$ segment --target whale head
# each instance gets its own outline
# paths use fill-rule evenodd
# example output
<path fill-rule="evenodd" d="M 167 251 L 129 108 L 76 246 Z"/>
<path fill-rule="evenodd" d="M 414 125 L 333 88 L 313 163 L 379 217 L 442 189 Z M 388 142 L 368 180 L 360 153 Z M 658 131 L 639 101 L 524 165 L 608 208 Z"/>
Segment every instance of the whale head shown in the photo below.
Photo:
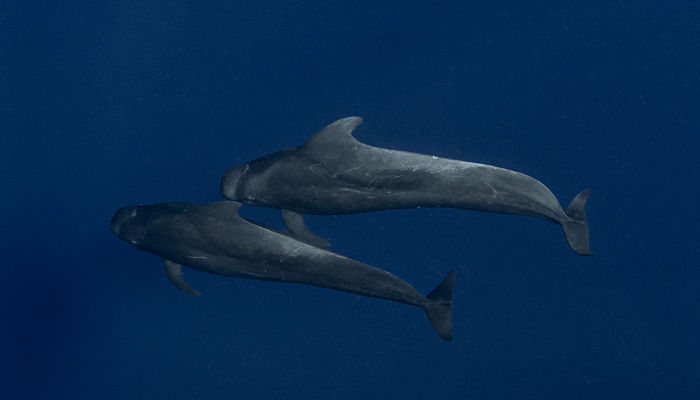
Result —
<path fill-rule="evenodd" d="M 169 202 L 164 203 L 145 205 L 135 205 L 123 207 L 117 210 L 111 219 L 110 228 L 114 235 L 140 249 L 149 251 L 156 245 L 169 242 L 162 239 L 186 231 L 191 226 L 190 215 L 196 212 L 199 206 L 183 203 Z"/>
<path fill-rule="evenodd" d="M 110 225 L 112 232 L 119 238 L 136 246 L 152 239 L 157 238 L 159 229 L 176 219 L 186 215 L 192 206 L 184 203 L 170 202 L 157 204 L 129 206 L 118 209 L 113 216 Z"/>
<path fill-rule="evenodd" d="M 112 218 L 110 225 L 113 234 L 121 239 L 130 243 L 133 245 L 137 245 L 142 241 L 143 237 L 145 224 L 143 220 L 143 213 L 139 213 L 141 206 L 127 206 L 121 208 L 116 211 Z"/>

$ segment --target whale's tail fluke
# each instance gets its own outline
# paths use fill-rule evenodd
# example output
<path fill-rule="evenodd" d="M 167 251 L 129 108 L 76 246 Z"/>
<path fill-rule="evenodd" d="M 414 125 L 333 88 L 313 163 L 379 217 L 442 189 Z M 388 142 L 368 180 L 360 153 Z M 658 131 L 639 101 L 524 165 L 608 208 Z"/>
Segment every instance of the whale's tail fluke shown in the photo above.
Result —
<path fill-rule="evenodd" d="M 594 255 L 590 248 L 589 231 L 585 209 L 587 201 L 591 193 L 591 189 L 585 189 L 572 199 L 565 211 L 570 220 L 562 222 L 562 227 L 567 240 L 572 249 L 577 253 L 581 255 Z"/>
<path fill-rule="evenodd" d="M 456 272 L 454 270 L 449 272 L 443 280 L 431 293 L 426 296 L 427 301 L 423 308 L 434 329 L 441 338 L 447 341 L 451 341 L 453 337 L 452 334 L 452 296 Z"/>

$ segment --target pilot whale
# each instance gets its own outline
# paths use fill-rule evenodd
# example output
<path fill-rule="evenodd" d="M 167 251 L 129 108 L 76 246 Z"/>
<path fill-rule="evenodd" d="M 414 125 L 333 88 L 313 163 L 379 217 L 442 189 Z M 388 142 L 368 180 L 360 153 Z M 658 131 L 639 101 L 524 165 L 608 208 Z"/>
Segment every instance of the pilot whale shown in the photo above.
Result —
<path fill-rule="evenodd" d="M 428 207 L 442 207 L 531 216 L 551 221 L 561 225 L 570 247 L 580 255 L 592 255 L 585 206 L 590 194 L 590 189 L 582 190 L 563 211 L 554 194 L 541 182 L 523 173 L 488 165 L 402 151 L 379 148 L 361 143 L 353 137 L 352 132 L 363 120 L 359 117 L 349 117 L 335 121 L 312 136 L 303 146 L 286 149 L 227 169 L 221 180 L 221 192 L 224 197 L 250 205 L 282 209 L 289 229 L 321 245 L 324 241 L 307 230 L 299 213 L 326 215 L 356 213 L 392 209 Z"/>
<path fill-rule="evenodd" d="M 111 221 L 111 230 L 115 235 L 139 249 L 153 253 L 163 258 L 167 277 L 177 288 L 189 294 L 198 296 L 199 292 L 187 284 L 182 277 L 181 264 L 204 272 L 234 277 L 268 281 L 304 284 L 393 301 L 422 308 L 438 335 L 445 340 L 452 340 L 452 296 L 455 274 L 452 270 L 431 293 L 424 297 L 405 281 L 383 270 L 300 240 L 287 233 L 238 216 L 239 203 L 227 201 L 201 205 L 170 203 L 123 207 L 116 212 Z"/>

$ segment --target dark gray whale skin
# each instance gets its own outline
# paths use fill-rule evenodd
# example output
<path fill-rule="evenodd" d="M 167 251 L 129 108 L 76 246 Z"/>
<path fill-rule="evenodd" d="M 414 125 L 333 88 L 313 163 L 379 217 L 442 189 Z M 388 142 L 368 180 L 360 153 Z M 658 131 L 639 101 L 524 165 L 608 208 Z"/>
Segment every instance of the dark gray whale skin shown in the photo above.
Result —
<path fill-rule="evenodd" d="M 250 205 L 274 208 L 301 213 L 325 215 L 358 213 L 381 210 L 426 207 L 443 207 L 532 216 L 560 224 L 572 249 L 580 255 L 591 255 L 585 206 L 590 194 L 588 189 L 578 194 L 564 211 L 551 191 L 542 183 L 527 175 L 499 167 L 420 154 L 374 147 L 358 142 L 351 133 L 363 120 L 359 117 L 347 117 L 330 124 L 310 138 L 303 146 L 284 150 L 229 168 L 220 180 L 223 197 Z"/>
<path fill-rule="evenodd" d="M 189 294 L 200 294 L 184 282 L 179 265 L 185 265 L 204 272 L 234 277 L 270 281 L 305 284 L 403 303 L 424 309 L 433 327 L 443 340 L 452 340 L 452 294 L 455 272 L 451 271 L 439 286 L 425 298 L 409 284 L 388 272 L 299 240 L 286 233 L 240 217 L 237 212 L 241 203 L 227 201 L 203 205 L 172 203 L 123 207 L 114 214 L 111 223 L 112 233 L 138 248 L 156 254 L 164 259 L 168 277 L 175 286 Z"/>

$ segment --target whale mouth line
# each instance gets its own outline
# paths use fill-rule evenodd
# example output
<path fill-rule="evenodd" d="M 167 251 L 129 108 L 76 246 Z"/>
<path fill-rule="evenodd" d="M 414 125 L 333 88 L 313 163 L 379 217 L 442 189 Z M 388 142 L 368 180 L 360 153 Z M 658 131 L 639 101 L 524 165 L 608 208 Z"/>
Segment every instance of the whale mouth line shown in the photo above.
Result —
<path fill-rule="evenodd" d="M 238 200 L 238 193 L 240 189 L 240 180 L 250 169 L 250 165 L 248 164 L 241 165 L 239 164 L 228 169 L 225 173 L 221 181 L 221 185 L 220 189 L 223 196 L 230 200 Z"/>
<path fill-rule="evenodd" d="M 244 169 L 239 176 L 239 178 L 241 177 L 249 171 L 250 167 L 249 163 L 248 165 L 247 163 L 244 168 Z"/>

